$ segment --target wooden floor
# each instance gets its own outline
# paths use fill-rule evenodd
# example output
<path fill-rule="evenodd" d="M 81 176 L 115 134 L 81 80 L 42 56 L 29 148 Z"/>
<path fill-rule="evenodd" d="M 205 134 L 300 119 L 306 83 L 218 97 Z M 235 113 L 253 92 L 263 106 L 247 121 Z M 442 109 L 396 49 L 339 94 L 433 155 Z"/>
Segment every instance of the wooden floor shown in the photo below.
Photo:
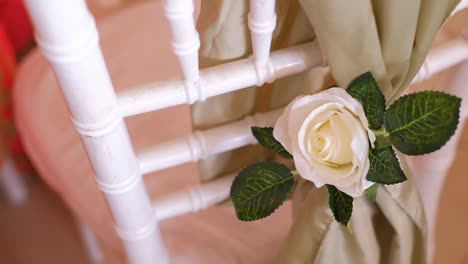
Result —
<path fill-rule="evenodd" d="M 30 193 L 29 198 L 25 204 L 20 206 L 13 206 L 8 203 L 6 199 L 2 196 L 0 200 L 0 264 L 80 264 L 89 263 L 84 250 L 80 241 L 78 230 L 71 215 L 68 210 L 61 201 L 59 197 L 37 179 L 28 179 L 28 185 Z"/>

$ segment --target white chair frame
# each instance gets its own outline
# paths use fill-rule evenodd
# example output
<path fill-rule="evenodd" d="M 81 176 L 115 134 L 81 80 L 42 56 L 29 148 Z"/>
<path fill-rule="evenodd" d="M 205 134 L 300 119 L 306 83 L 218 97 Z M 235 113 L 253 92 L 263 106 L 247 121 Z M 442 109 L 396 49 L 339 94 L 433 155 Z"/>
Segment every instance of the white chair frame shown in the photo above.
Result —
<path fill-rule="evenodd" d="M 152 203 L 141 178 L 143 174 L 190 162 L 194 162 L 225 151 L 256 143 L 249 130 L 252 125 L 272 125 L 282 110 L 256 114 L 236 122 L 204 131 L 198 131 L 188 136 L 158 145 L 146 152 L 136 154 L 132 147 L 125 123 L 123 118 L 181 104 L 190 104 L 214 96 L 253 86 L 259 86 L 322 64 L 320 49 L 316 41 L 276 51 L 270 53 L 271 40 L 276 21 L 275 0 L 251 0 L 248 24 L 252 35 L 253 57 L 200 70 L 198 64 L 198 51 L 200 44 L 193 17 L 194 8 L 193 0 L 165 0 L 165 12 L 171 26 L 173 49 L 179 60 L 184 78 L 146 84 L 116 95 L 99 46 L 97 29 L 84 0 L 25 0 L 35 28 L 37 42 L 53 68 L 67 102 L 75 128 L 79 133 L 95 172 L 98 185 L 105 195 L 114 217 L 117 232 L 123 241 L 130 262 L 139 264 L 152 263 L 168 263 L 169 259 L 158 229 L 158 221 L 209 207 L 227 198 L 233 175 L 170 196 Z M 468 59 L 468 45 L 464 38 L 460 38 L 445 46 L 432 52 L 414 81 L 422 81 L 435 73 Z M 468 1 L 464 1 L 463 8 Z"/>
<path fill-rule="evenodd" d="M 23 205 L 26 201 L 29 195 L 25 177 L 27 175 L 22 175 L 15 166 L 14 161 L 10 158 L 6 158 L 1 165 L 0 176 L 0 189 L 4 192 L 5 196 L 10 204 L 15 206 L 19 206 Z"/>

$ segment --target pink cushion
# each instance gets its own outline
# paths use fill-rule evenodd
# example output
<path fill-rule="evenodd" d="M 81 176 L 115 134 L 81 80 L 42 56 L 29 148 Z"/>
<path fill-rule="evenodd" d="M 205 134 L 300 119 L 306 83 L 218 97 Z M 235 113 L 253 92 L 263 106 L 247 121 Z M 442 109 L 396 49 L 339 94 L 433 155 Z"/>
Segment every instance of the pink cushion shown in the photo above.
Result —
<path fill-rule="evenodd" d="M 36 50 L 28 57 L 20 68 L 14 94 L 18 126 L 27 150 L 43 179 L 57 192 L 76 215 L 96 232 L 111 262 L 120 262 L 123 258 L 122 247 L 113 228 L 110 212 L 105 202 L 103 194 L 98 190 L 91 167 L 77 133 L 73 129 L 65 103 L 51 69 L 41 54 Z M 277 248 L 287 233 L 290 223 L 290 209 L 288 203 L 275 216 L 259 223 L 244 223 L 237 220 L 231 206 L 217 207 L 195 214 L 191 214 L 162 222 L 163 235 L 172 255 L 177 259 L 191 258 L 196 263 L 219 263 L 220 258 L 225 263 L 272 263 Z M 101 39 L 101 46 L 116 90 L 121 91 L 129 87 L 157 80 L 164 80 L 179 73 L 177 61 L 170 48 L 170 34 L 163 14 L 162 1 L 153 1 L 146 4 L 134 7 L 98 22 Z M 144 148 L 191 132 L 190 106 L 182 105 L 126 119 L 132 140 L 137 152 Z M 186 186 L 198 183 L 198 172 L 196 164 L 188 164 L 144 176 L 153 199 Z M 267 254 L 258 254 L 258 252 L 270 252 Z"/>

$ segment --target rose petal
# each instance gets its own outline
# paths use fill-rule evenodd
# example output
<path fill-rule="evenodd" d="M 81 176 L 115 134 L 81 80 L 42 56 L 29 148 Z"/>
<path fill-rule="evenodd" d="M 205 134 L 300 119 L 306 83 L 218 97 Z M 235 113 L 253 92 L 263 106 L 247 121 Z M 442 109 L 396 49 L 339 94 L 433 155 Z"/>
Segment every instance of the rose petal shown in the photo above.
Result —
<path fill-rule="evenodd" d="M 302 161 L 300 164 L 296 163 L 296 168 L 299 172 L 299 167 L 305 166 L 309 166 L 313 167 L 316 174 L 316 178 L 320 178 L 322 182 L 335 185 L 350 185 L 361 179 L 354 176 L 353 171 L 357 169 L 350 164 L 345 166 L 331 167 L 330 163 L 311 154 L 308 147 L 307 148 L 309 138 L 311 137 L 310 133 L 314 133 L 315 130 L 309 126 L 316 127 L 329 120 L 330 116 L 340 113 L 341 112 L 335 110 L 341 110 L 342 106 L 334 102 L 330 102 L 318 107 L 307 116 L 303 122 L 303 124 L 298 134 L 297 141 L 293 140 L 293 156 L 301 155 L 303 160 L 308 161 L 308 163 Z M 346 117 L 352 121 L 359 122 L 352 114 Z M 294 149 L 297 145 L 298 153 Z M 351 126 L 350 129 L 356 128 L 355 126 Z M 366 143 L 368 139 L 364 139 Z M 306 168 L 302 168 L 301 169 L 306 170 Z"/>
<path fill-rule="evenodd" d="M 362 189 L 363 191 L 367 189 L 373 185 L 375 183 L 370 181 L 369 181 L 366 179 L 368 172 L 370 168 L 370 162 L 368 158 L 363 168 L 362 169 L 362 173 L 364 176 L 362 178 Z"/>
<path fill-rule="evenodd" d="M 336 186 L 336 188 L 345 193 L 353 197 L 359 197 L 363 195 L 363 190 L 361 187 L 362 182 L 357 182 L 349 186 Z"/>
<path fill-rule="evenodd" d="M 352 133 L 349 128 L 343 120 L 339 114 L 334 114 L 330 119 L 329 123 L 330 125 L 330 131 L 331 137 L 335 139 L 335 146 L 327 160 L 333 161 L 334 163 L 342 165 L 353 161 L 353 152 L 350 143 L 352 139 Z"/>
<path fill-rule="evenodd" d="M 343 88 L 334 87 L 312 96 L 321 95 L 317 98 L 322 98 L 323 100 L 327 100 L 339 103 L 341 104 L 360 119 L 363 126 L 367 131 L 368 137 L 372 147 L 374 147 L 374 143 L 376 138 L 374 132 L 369 128 L 369 124 L 363 108 L 361 104 L 344 90 Z"/>
<path fill-rule="evenodd" d="M 354 155 L 358 162 L 358 166 L 362 167 L 368 158 L 369 145 L 366 131 L 363 127 L 352 114 L 346 111 L 344 111 L 339 114 L 344 122 L 348 127 L 352 134 L 351 147 L 353 151 Z"/>
<path fill-rule="evenodd" d="M 290 104 L 275 124 L 274 137 L 293 155 L 296 168 L 302 177 L 313 182 L 318 187 L 328 184 L 334 185 L 342 191 L 354 197 L 362 195 L 363 191 L 373 184 L 365 179 L 369 168 L 368 152 L 370 140 L 372 147 L 375 140 L 375 135 L 368 127 L 368 122 L 362 105 L 348 94 L 343 88 L 332 88 L 323 92 L 308 96 L 299 97 Z M 324 144 L 319 147 L 315 144 Z M 317 143 L 317 138 L 322 141 Z"/>
<path fill-rule="evenodd" d="M 303 157 L 300 153 L 300 151 L 298 148 L 297 144 L 293 144 L 293 156 L 294 162 L 296 166 L 296 169 L 301 177 L 314 183 L 314 185 L 318 188 L 322 187 L 325 184 L 314 168 L 310 164 L 308 160 Z"/>
<path fill-rule="evenodd" d="M 367 163 L 364 168 L 363 167 L 360 171 L 356 171 L 356 173 L 360 175 L 365 175 L 363 176 L 361 181 L 358 181 L 351 185 L 347 186 L 336 186 L 340 191 L 344 192 L 353 197 L 359 197 L 363 195 L 364 191 L 371 187 L 374 183 L 367 180 L 366 181 L 366 176 L 369 169 L 369 164 L 367 161 Z"/>
<path fill-rule="evenodd" d="M 323 183 L 335 185 L 350 185 L 360 180 L 360 178 L 356 178 L 352 172 L 356 169 L 352 164 L 344 165 L 336 167 L 332 167 L 317 161 L 314 159 L 308 160 L 301 152 L 298 145 L 293 143 L 293 150 L 294 162 L 298 171 L 302 177 L 309 180 L 314 182 L 317 186 L 316 180 L 323 185 Z M 312 170 L 315 173 L 312 176 L 304 173 L 311 173 Z"/>
<path fill-rule="evenodd" d="M 299 148 L 302 154 L 308 159 L 316 159 L 316 157 L 311 154 L 308 147 L 309 138 L 311 137 L 310 132 L 314 132 L 316 128 L 320 126 L 329 119 L 330 116 L 333 115 L 333 109 L 336 109 L 337 105 L 333 103 L 327 103 L 319 107 L 318 107 L 307 116 L 303 122 L 298 132 L 296 132 L 298 143 Z M 314 127 L 309 127 L 313 125 Z"/>
<path fill-rule="evenodd" d="M 312 113 L 310 112 L 317 111 L 315 110 L 326 102 L 320 100 L 316 100 L 313 96 L 305 96 L 297 100 L 292 103 L 288 127 L 288 134 L 290 138 L 296 136 L 301 127 L 304 122 L 304 119 Z"/>
<path fill-rule="evenodd" d="M 274 126 L 273 135 L 275 139 L 281 143 L 286 150 L 290 153 L 292 153 L 291 140 L 288 133 L 290 115 L 292 107 L 293 107 L 294 103 L 304 97 L 305 96 L 299 96 L 294 100 L 286 107 L 284 111 L 277 120 Z"/>

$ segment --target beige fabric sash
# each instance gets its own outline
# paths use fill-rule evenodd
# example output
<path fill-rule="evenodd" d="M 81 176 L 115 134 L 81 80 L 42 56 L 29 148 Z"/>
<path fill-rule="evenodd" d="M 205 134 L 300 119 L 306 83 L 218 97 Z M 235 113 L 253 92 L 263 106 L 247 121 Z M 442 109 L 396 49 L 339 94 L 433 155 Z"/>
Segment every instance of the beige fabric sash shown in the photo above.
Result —
<path fill-rule="evenodd" d="M 340 87 L 346 87 L 352 79 L 370 69 L 383 91 L 388 103 L 394 101 L 410 83 L 421 66 L 438 31 L 459 0 L 277 0 L 278 21 L 271 49 L 278 49 L 318 39 L 327 65 L 290 77 L 279 80 L 273 84 L 258 88 L 254 87 L 215 97 L 194 105 L 192 111 L 194 126 L 198 129 L 205 129 L 235 120 L 255 111 L 263 111 L 285 105 L 298 95 L 316 92 L 335 84 Z M 300 181 L 294 196 L 294 224 L 281 255 L 281 263 L 425 263 L 426 239 L 426 228 L 423 207 L 408 171 L 409 179 L 406 183 L 380 188 L 376 204 L 370 204 L 365 197 L 355 199 L 352 220 L 353 234 L 349 234 L 345 228 L 334 221 L 328 206 L 328 195 L 325 189 L 316 189 L 310 182 Z M 251 54 L 250 35 L 247 25 L 248 1 L 236 0 L 203 0 L 198 25 L 202 41 L 201 54 L 201 66 L 205 67 L 246 57 Z M 219 155 L 200 162 L 203 179 L 208 180 L 227 172 L 239 169 L 255 161 L 270 158 L 266 151 L 257 146 L 250 146 Z"/>

